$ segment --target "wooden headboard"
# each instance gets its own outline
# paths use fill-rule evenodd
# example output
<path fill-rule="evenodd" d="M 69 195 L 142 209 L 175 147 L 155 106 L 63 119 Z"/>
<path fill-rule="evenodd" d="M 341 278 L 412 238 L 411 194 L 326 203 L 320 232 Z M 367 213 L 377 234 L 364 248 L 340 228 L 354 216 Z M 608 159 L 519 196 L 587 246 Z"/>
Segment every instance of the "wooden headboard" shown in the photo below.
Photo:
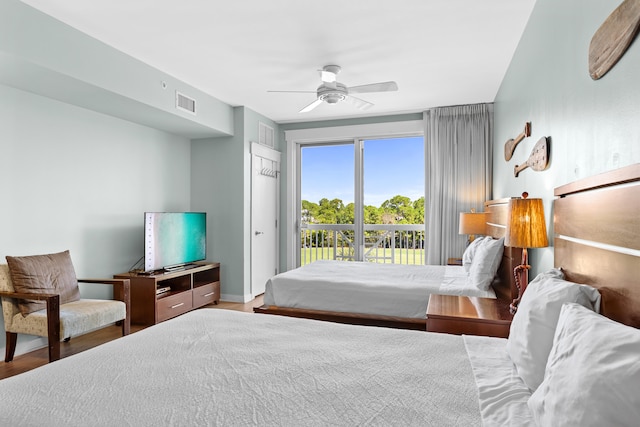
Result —
<path fill-rule="evenodd" d="M 563 269 L 567 279 L 573 282 L 588 284 L 599 289 L 602 296 L 602 314 L 616 321 L 639 328 L 640 324 L 640 163 L 584 179 L 556 188 L 553 210 L 554 214 L 554 265 Z"/>
<path fill-rule="evenodd" d="M 497 275 L 498 282 L 493 285 L 498 298 L 510 301 L 518 297 L 519 292 L 515 283 L 514 273 L 514 268 L 522 262 L 522 248 L 505 247 L 502 260 Z M 486 234 L 496 238 L 500 238 L 505 237 L 508 212 L 508 207 L 509 197 L 503 199 L 491 200 L 484 203 L 484 211 L 488 214 L 486 227 Z"/>

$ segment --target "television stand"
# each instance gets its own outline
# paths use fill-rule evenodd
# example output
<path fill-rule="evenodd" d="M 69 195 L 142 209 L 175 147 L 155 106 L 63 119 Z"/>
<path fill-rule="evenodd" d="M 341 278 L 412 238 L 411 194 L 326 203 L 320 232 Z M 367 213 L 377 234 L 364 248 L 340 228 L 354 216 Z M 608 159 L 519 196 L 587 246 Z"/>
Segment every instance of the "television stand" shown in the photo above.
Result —
<path fill-rule="evenodd" d="M 131 305 L 130 304 L 131 322 L 135 324 L 152 325 L 209 304 L 218 304 L 220 297 L 220 263 L 199 262 L 181 266 L 181 269 L 172 271 L 162 271 L 149 274 L 131 273 L 114 274 L 114 278 L 125 278 L 130 279 Z M 158 289 L 163 291 L 158 294 Z"/>

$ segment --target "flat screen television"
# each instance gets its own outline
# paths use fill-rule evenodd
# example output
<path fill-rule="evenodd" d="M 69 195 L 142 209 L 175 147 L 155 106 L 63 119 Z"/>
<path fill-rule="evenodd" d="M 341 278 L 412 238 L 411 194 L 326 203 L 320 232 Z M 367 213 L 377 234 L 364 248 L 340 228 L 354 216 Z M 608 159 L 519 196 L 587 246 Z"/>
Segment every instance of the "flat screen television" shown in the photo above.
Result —
<path fill-rule="evenodd" d="M 144 257 L 144 270 L 148 272 L 152 271 L 177 269 L 185 266 L 190 263 L 206 259 L 206 213 L 202 212 L 145 212 L 144 239 L 145 250 Z"/>

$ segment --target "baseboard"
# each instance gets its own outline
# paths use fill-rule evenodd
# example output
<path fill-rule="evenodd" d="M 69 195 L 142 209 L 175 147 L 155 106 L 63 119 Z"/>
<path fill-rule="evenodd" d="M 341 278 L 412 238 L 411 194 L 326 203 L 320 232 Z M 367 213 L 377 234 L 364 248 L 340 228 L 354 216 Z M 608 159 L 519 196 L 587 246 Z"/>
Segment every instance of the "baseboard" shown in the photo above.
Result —
<path fill-rule="evenodd" d="M 221 294 L 220 299 L 222 300 L 221 301 L 237 303 L 245 303 L 249 302 L 253 300 L 253 298 L 250 294 L 242 296 L 237 295 L 225 294 Z"/>

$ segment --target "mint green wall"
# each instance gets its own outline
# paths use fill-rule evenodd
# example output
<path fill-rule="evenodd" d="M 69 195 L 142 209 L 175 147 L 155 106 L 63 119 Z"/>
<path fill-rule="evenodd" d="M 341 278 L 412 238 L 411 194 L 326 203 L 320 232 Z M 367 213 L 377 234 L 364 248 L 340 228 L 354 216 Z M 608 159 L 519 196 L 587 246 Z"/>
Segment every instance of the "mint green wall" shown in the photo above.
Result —
<path fill-rule="evenodd" d="M 111 277 L 115 273 L 128 271 L 143 254 L 143 211 L 190 210 L 190 140 L 184 138 L 6 86 L 0 84 L 0 181 L 3 185 L 3 194 L 0 206 L 0 262 L 4 263 L 6 255 L 31 255 L 70 250 L 78 277 Z M 42 339 L 20 335 L 16 355 L 46 345 Z M 92 288 L 82 287 L 82 296 L 109 297 L 108 288 Z M 0 334 L 0 346 L 4 346 L 5 336 Z"/>
<path fill-rule="evenodd" d="M 232 137 L 201 139 L 192 141 L 191 196 L 193 210 L 208 211 L 208 259 L 221 263 L 221 290 L 222 298 L 229 301 L 244 302 L 249 301 L 251 297 L 250 267 L 251 247 L 251 164 L 250 143 L 258 141 L 258 123 L 263 122 L 277 131 L 278 127 L 273 121 L 245 107 L 234 107 L 234 121 L 235 125 Z"/>
<path fill-rule="evenodd" d="M 591 38 L 608 15 L 620 4 L 620 0 L 538 0 L 495 100 L 495 136 L 493 196 L 497 198 L 516 196 L 527 190 L 531 197 L 543 197 L 548 225 L 552 223 L 553 188 L 581 178 L 640 162 L 640 41 L 636 40 L 615 67 L 599 80 L 593 81 L 588 74 L 588 51 Z M 545 172 L 523 171 L 517 179 L 513 174 L 513 167 L 527 159 L 536 141 L 543 136 L 551 136 L 551 167 Z M 519 145 L 511 161 L 505 162 L 503 154 L 504 143 L 521 132 L 526 121 L 532 121 L 532 135 Z M 531 250 L 532 265 L 536 273 L 553 265 L 553 248 Z M 548 236 L 553 236 L 551 228 Z"/>
<path fill-rule="evenodd" d="M 423 116 L 422 112 L 418 113 L 402 114 L 395 115 L 377 116 L 355 118 L 327 120 L 291 123 L 285 123 L 280 125 L 280 129 L 282 134 L 282 140 L 284 140 L 284 131 L 291 130 L 343 126 L 362 125 L 367 124 L 396 122 L 405 121 L 422 120 Z"/>
<path fill-rule="evenodd" d="M 228 294 L 234 295 L 241 300 L 244 293 L 244 228 L 243 224 L 244 206 L 244 151 L 242 122 L 243 108 L 238 106 L 234 111 L 234 120 L 235 124 L 233 136 L 192 141 L 191 163 L 191 193 L 193 210 L 208 212 L 208 240 L 207 244 L 208 258 L 221 263 L 221 292 L 225 300 Z"/>

